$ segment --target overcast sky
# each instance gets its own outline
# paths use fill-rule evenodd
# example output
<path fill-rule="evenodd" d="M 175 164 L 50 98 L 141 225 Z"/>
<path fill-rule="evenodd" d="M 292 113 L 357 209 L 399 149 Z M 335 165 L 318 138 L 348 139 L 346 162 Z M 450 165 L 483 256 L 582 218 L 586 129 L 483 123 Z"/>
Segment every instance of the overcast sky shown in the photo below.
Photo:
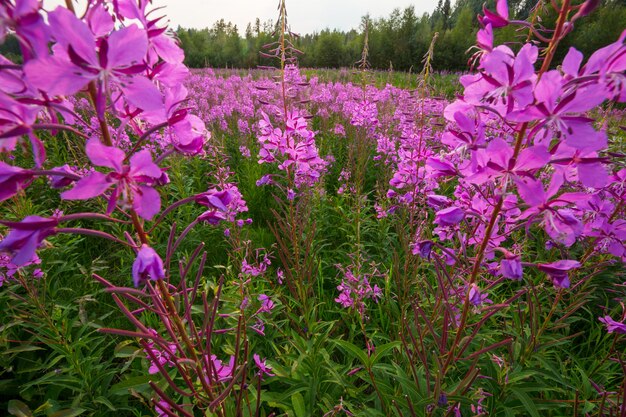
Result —
<path fill-rule="evenodd" d="M 293 31 L 303 34 L 321 30 L 326 28 L 346 30 L 359 27 L 361 17 L 369 12 L 373 18 L 388 16 L 394 8 L 403 9 L 411 4 L 415 7 L 416 13 L 419 17 L 425 12 L 432 12 L 436 6 L 438 0 L 286 0 L 289 22 Z M 258 17 L 263 21 L 270 19 L 275 20 L 277 16 L 277 10 L 278 0 L 153 0 L 154 7 L 166 6 L 165 13 L 170 20 L 170 26 L 174 28 L 179 25 L 189 28 L 200 28 L 209 27 L 217 20 L 221 18 L 236 24 L 241 34 L 245 31 L 247 23 L 252 22 Z M 63 0 L 43 0 L 46 7 L 62 4 Z"/>

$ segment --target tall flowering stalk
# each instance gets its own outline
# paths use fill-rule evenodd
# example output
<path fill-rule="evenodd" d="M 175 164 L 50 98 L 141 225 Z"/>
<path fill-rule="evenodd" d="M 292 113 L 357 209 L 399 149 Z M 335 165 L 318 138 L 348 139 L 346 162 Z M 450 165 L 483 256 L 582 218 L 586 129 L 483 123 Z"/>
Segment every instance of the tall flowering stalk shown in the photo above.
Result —
<path fill-rule="evenodd" d="M 40 1 L 16 0 L 0 5 L 0 35 L 13 32 L 22 47 L 23 65 L 17 65 L 2 56 L 0 96 L 0 150 L 10 155 L 19 153 L 19 146 L 25 139 L 30 143 L 33 169 L 0 163 L 0 198 L 7 201 L 24 192 L 39 177 L 50 177 L 50 188 L 65 189 L 59 196 L 65 201 L 80 201 L 104 198 L 104 213 L 80 212 L 69 214 L 58 211 L 51 217 L 31 215 L 20 221 L 0 220 L 10 231 L 0 242 L 0 249 L 16 269 L 39 261 L 36 252 L 48 238 L 60 234 L 77 234 L 106 239 L 127 247 L 136 255 L 129 274 L 136 289 L 121 287 L 100 276 L 94 276 L 111 294 L 120 310 L 135 327 L 135 331 L 106 328 L 101 331 L 138 339 L 150 364 L 149 374 L 159 374 L 165 384 L 150 382 L 155 394 L 152 401 L 159 415 L 193 415 L 193 408 L 178 403 L 181 398 L 188 398 L 195 407 L 223 416 L 228 398 L 240 409 L 248 394 L 245 388 L 246 372 L 254 367 L 248 361 L 247 323 L 242 315 L 233 333 L 236 354 L 226 367 L 213 352 L 212 346 L 220 300 L 221 282 L 215 296 L 210 298 L 200 285 L 206 261 L 202 243 L 187 257 L 180 257 L 178 268 L 171 267 L 185 238 L 194 227 L 202 224 L 217 225 L 224 222 L 239 226 L 245 221 L 236 217 L 248 209 L 235 183 L 228 182 L 228 175 L 221 175 L 216 186 L 174 202 L 163 210 L 160 189 L 170 183 L 164 163 L 173 157 L 202 157 L 214 149 L 206 146 L 210 135 L 202 121 L 186 105 L 188 92 L 181 82 L 189 73 L 183 62 L 184 54 L 169 30 L 160 24 L 162 17 L 153 18 L 150 1 L 88 1 L 83 14 L 78 14 L 70 0 L 53 10 L 44 10 Z M 71 133 L 76 146 L 83 149 L 87 159 L 69 160 L 61 167 L 46 167 L 46 144 L 58 139 L 54 134 L 61 130 Z M 196 204 L 208 208 L 179 234 L 176 223 L 171 224 L 166 246 L 150 238 L 157 228 L 163 228 L 167 215 L 185 204 Z M 144 314 L 155 314 L 163 328 L 148 328 L 143 319 Z M 105 231 L 113 222 L 127 229 L 121 237 Z M 76 221 L 95 223 L 89 228 L 72 226 Z M 191 307 L 198 304 L 204 313 L 201 318 Z M 49 131 L 52 135 L 44 141 L 39 131 Z M 263 362 L 263 373 L 268 374 L 269 367 Z M 164 260 L 158 252 L 165 247 Z"/>
<path fill-rule="evenodd" d="M 292 39 L 297 36 L 289 28 L 285 1 L 281 0 L 278 7 L 279 15 L 276 25 L 277 41 L 266 46 L 267 52 L 261 52 L 264 56 L 276 59 L 280 66 L 273 86 L 261 86 L 257 88 L 273 90 L 273 95 L 268 102 L 262 101 L 267 111 L 261 112 L 258 125 L 259 157 L 259 164 L 277 164 L 279 173 L 266 175 L 256 183 L 261 186 L 274 185 L 281 193 L 276 198 L 279 209 L 272 212 L 278 222 L 270 226 L 277 240 L 278 252 L 283 268 L 286 287 L 296 304 L 286 303 L 292 308 L 299 309 L 304 315 L 305 320 L 310 320 L 315 284 L 315 268 L 313 256 L 313 242 L 315 234 L 315 224 L 311 216 L 310 203 L 314 197 L 315 189 L 326 169 L 326 162 L 320 157 L 315 138 L 316 132 L 312 131 L 308 122 L 309 117 L 301 106 L 305 101 L 301 90 L 309 84 L 299 74 L 296 57 L 300 52 L 294 47 Z"/>
<path fill-rule="evenodd" d="M 597 246 L 597 228 L 621 228 L 617 221 L 623 210 L 623 193 L 609 184 L 611 175 L 620 175 L 607 152 L 607 136 L 605 130 L 596 130 L 589 112 L 606 100 L 623 101 L 623 68 L 624 34 L 617 42 L 594 53 L 583 66 L 583 55 L 572 47 L 557 70 L 553 61 L 557 47 L 571 29 L 571 22 L 587 4 L 574 6 L 568 1 L 553 3 L 559 14 L 553 29 L 537 28 L 510 19 L 506 1 L 499 0 L 496 13 L 485 9 L 477 39 L 477 73 L 460 77 L 465 93 L 443 111 L 448 124 L 439 146 L 431 146 L 423 171 L 419 192 L 429 196 L 420 207 L 428 207 L 434 227 L 426 224 L 416 234 L 412 252 L 432 264 L 439 284 L 432 290 L 436 296 L 435 311 L 429 315 L 422 305 L 415 305 L 415 319 L 407 321 L 406 343 L 411 346 L 409 356 L 428 364 L 429 353 L 424 348 L 425 340 L 433 338 L 440 347 L 436 376 L 427 378 L 435 402 L 445 394 L 447 374 L 464 361 L 511 343 L 512 339 L 505 338 L 486 347 L 475 340 L 486 320 L 531 290 L 523 288 L 505 302 L 487 306 L 485 288 L 494 291 L 506 280 L 523 280 L 531 268 L 544 273 L 557 292 L 547 318 L 532 334 L 526 355 L 532 355 L 538 340 L 546 329 L 565 291 L 585 285 L 585 277 L 575 281 L 573 271 L 585 267 L 592 255 L 602 258 L 604 253 L 621 254 L 621 249 Z M 493 29 L 515 23 L 527 27 L 543 46 L 541 50 L 531 43 L 522 44 L 516 54 L 507 46 L 493 46 Z M 525 250 L 524 233 L 537 227 L 543 232 L 550 259 L 532 258 Z M 395 175 L 391 183 L 396 189 L 406 187 L 410 174 Z M 475 365 L 468 365 L 463 382 L 470 384 L 477 375 Z M 579 261 L 569 249 L 578 245 L 587 249 L 587 254 Z M 600 208 L 597 198 L 609 199 L 608 207 Z M 441 192 L 445 183 L 452 193 Z M 454 393 L 462 392 L 464 388 L 457 386 Z"/>

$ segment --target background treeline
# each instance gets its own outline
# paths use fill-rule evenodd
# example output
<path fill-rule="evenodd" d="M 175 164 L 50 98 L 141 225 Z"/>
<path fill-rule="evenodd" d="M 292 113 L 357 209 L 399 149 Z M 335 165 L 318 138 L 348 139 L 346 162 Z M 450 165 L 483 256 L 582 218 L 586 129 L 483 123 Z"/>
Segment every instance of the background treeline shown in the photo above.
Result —
<path fill-rule="evenodd" d="M 363 30 L 367 23 L 369 30 L 369 61 L 374 69 L 421 70 L 421 61 L 428 48 L 435 32 L 440 33 L 436 45 L 433 66 L 436 70 L 466 70 L 469 55 L 467 51 L 475 42 L 475 36 L 478 26 L 476 15 L 480 13 L 485 0 L 440 0 L 437 8 L 431 13 L 417 16 L 412 5 L 403 10 L 395 9 L 387 18 L 373 19 L 369 16 L 363 16 L 360 28 L 348 31 L 330 30 L 301 35 L 295 42 L 296 47 L 305 53 L 299 58 L 300 66 L 312 68 L 326 68 L 349 67 L 360 59 L 364 37 Z M 258 54 L 264 46 L 273 41 L 274 21 L 262 22 L 258 19 L 247 26 L 243 34 L 236 25 L 220 19 L 211 28 L 199 29 L 187 29 L 179 27 L 176 31 L 186 55 L 185 63 L 190 67 L 245 68 L 276 64 Z M 599 47 L 615 41 L 626 26 L 626 0 L 604 0 L 596 11 L 589 16 L 576 22 L 579 27 L 561 45 L 559 55 L 564 54 L 571 45 L 575 45 L 587 56 Z M 543 0 L 537 9 L 533 9 L 538 0 L 508 0 L 512 19 L 524 20 L 530 17 L 549 28 L 554 27 L 555 14 L 548 0 Z M 517 26 L 496 30 L 496 43 L 526 40 L 528 30 L 516 31 Z M 0 52 L 14 58 L 19 55 L 19 46 L 15 38 L 8 37 L 0 48 Z M 495 10 L 495 0 L 487 0 L 487 7 Z"/>
<path fill-rule="evenodd" d="M 465 52 L 474 44 L 478 24 L 476 15 L 482 11 L 483 0 L 458 0 L 453 4 L 448 0 L 440 0 L 437 8 L 431 13 L 417 16 L 412 5 L 403 10 L 395 9 L 387 18 L 371 19 L 368 15 L 362 18 L 361 28 L 348 31 L 328 30 L 302 35 L 296 42 L 296 47 L 305 53 L 298 59 L 302 67 L 323 68 L 350 67 L 360 59 L 363 43 L 363 29 L 368 22 L 370 61 L 372 67 L 378 69 L 421 70 L 421 59 L 426 52 L 435 32 L 439 33 L 435 51 L 434 68 L 438 70 L 457 70 L 466 69 L 469 55 Z M 270 61 L 260 56 L 259 51 L 273 40 L 274 23 L 270 21 L 262 22 L 258 19 L 240 34 L 237 26 L 223 20 L 217 22 L 210 28 L 200 30 L 179 28 L 177 32 L 186 53 L 186 65 L 193 67 L 227 67 L 250 68 L 259 65 L 272 65 Z M 587 56 L 599 47 L 615 41 L 626 26 L 626 0 L 605 0 L 593 14 L 577 22 L 578 26 L 562 45 L 560 53 L 565 53 L 570 44 L 576 45 Z M 544 1 L 536 11 L 537 0 L 508 0 L 513 19 L 524 20 L 530 16 L 541 22 L 547 27 L 553 27 L 555 16 L 549 1 Z M 526 30 L 516 32 L 514 26 L 496 31 L 496 42 L 525 40 L 528 34 Z M 488 0 L 486 5 L 494 10 L 495 0 Z"/>

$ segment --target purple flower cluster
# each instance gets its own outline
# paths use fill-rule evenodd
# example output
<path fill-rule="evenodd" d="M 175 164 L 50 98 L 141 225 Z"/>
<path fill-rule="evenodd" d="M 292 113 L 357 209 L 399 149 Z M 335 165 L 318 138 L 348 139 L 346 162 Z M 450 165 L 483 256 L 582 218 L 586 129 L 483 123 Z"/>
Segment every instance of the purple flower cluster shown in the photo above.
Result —
<path fill-rule="evenodd" d="M 299 114 L 296 109 L 286 114 L 285 130 L 274 127 L 268 115 L 263 113 L 259 125 L 258 139 L 260 144 L 259 163 L 278 163 L 278 168 L 293 176 L 295 186 L 299 188 L 304 185 L 311 186 L 317 182 L 325 170 L 326 162 L 320 158 L 314 139 L 315 133 L 308 128 L 307 120 Z"/>
<path fill-rule="evenodd" d="M 347 309 L 355 309 L 364 319 L 366 306 L 365 301 L 370 299 L 376 302 L 383 296 L 382 289 L 375 284 L 371 283 L 372 279 L 381 276 L 375 265 L 370 265 L 367 273 L 357 258 L 352 266 L 335 265 L 343 273 L 341 284 L 337 287 L 339 294 L 335 301 L 343 307 Z"/>

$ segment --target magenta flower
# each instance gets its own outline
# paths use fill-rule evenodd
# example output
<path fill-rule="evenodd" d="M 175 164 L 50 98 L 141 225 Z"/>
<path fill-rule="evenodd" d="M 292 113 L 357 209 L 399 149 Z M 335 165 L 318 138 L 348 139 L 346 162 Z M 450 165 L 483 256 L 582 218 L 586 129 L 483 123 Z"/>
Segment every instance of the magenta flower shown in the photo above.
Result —
<path fill-rule="evenodd" d="M 415 243 L 412 247 L 412 255 L 418 255 L 425 259 L 430 259 L 431 254 L 434 242 L 430 240 L 424 240 Z"/>
<path fill-rule="evenodd" d="M 487 181 L 503 177 L 510 178 L 508 177 L 528 176 L 546 165 L 550 160 L 550 154 L 545 146 L 534 146 L 526 148 L 514 159 L 514 151 L 513 147 L 503 140 L 499 138 L 495 138 L 487 145 L 486 149 L 476 151 L 477 158 L 482 166 L 477 172 L 471 173 L 466 179 L 473 184 L 482 184 Z"/>
<path fill-rule="evenodd" d="M 155 402 L 155 412 L 157 413 L 157 417 L 166 417 L 170 416 L 172 412 L 169 403 L 163 400 L 158 400 L 160 401 Z"/>
<path fill-rule="evenodd" d="M 596 243 L 596 248 L 602 252 L 606 252 L 621 259 L 626 263 L 626 220 L 622 219 L 618 219 L 613 222 L 608 221 L 608 219 L 604 219 L 599 226 L 598 230 L 590 232 L 589 235 L 597 238 Z"/>
<path fill-rule="evenodd" d="M 235 358 L 231 354 L 228 364 L 224 364 L 221 360 L 218 359 L 216 355 L 212 354 L 211 356 L 211 360 L 213 367 L 214 376 L 218 382 L 224 382 L 229 380 L 233 378 L 234 373 L 235 363 Z"/>
<path fill-rule="evenodd" d="M 59 189 L 70 185 L 76 180 L 73 178 L 77 176 L 76 172 L 68 165 L 66 164 L 59 167 L 54 168 L 53 171 L 68 174 L 67 176 L 59 175 L 49 175 L 51 188 Z"/>
<path fill-rule="evenodd" d="M 493 27 L 491 23 L 487 23 L 484 28 L 479 29 L 477 33 L 477 45 L 484 51 L 488 52 L 492 51 L 493 47 L 493 39 L 494 41 L 493 32 Z"/>
<path fill-rule="evenodd" d="M 626 334 L 626 324 L 622 322 L 618 322 L 614 320 L 609 316 L 608 315 L 600 318 L 598 319 L 606 326 L 608 334 L 609 333 L 613 333 Z"/>
<path fill-rule="evenodd" d="M 70 11 L 62 7 L 58 7 L 48 14 L 49 25 L 57 42 L 53 48 L 54 54 L 29 61 L 24 68 L 27 78 L 32 85 L 51 95 L 70 95 L 82 90 L 90 81 L 97 81 L 97 101 L 96 105 L 100 118 L 104 113 L 107 91 L 114 85 L 123 91 L 123 98 L 133 105 L 144 110 L 154 110 L 163 106 L 162 95 L 156 86 L 147 78 L 139 74 L 146 69 L 144 61 L 148 51 L 148 40 L 146 32 L 135 25 L 126 26 L 114 31 L 113 18 L 98 4 L 87 17 L 87 23 L 79 19 Z"/>
<path fill-rule="evenodd" d="M 0 201 L 6 200 L 16 195 L 19 191 L 29 186 L 33 179 L 33 175 L 31 171 L 20 168 L 21 167 L 12 166 L 0 161 Z"/>
<path fill-rule="evenodd" d="M 537 83 L 534 90 L 535 104 L 524 109 L 509 114 L 508 118 L 513 121 L 524 122 L 538 120 L 539 122 L 533 129 L 531 136 L 535 135 L 535 143 L 543 143 L 548 145 L 554 136 L 563 137 L 566 144 L 576 149 L 595 150 L 605 149 L 607 142 L 606 133 L 596 131 L 593 126 L 593 120 L 582 116 L 581 114 L 597 106 L 605 100 L 605 95 L 603 89 L 593 87 L 579 88 L 571 92 L 563 91 L 563 78 L 557 70 L 546 72 Z"/>
<path fill-rule="evenodd" d="M 22 266 L 31 261 L 36 255 L 36 250 L 47 237 L 56 233 L 55 228 L 58 224 L 57 218 L 45 218 L 38 216 L 28 216 L 20 222 L 14 222 L 0 221 L 0 223 L 12 229 L 7 236 L 0 242 L 0 252 L 8 252 L 13 254 L 11 261 L 18 266 Z"/>
<path fill-rule="evenodd" d="M 261 301 L 261 306 L 257 312 L 258 313 L 271 313 L 271 312 L 274 307 L 274 303 L 269 296 L 265 295 L 266 294 L 263 294 L 259 295 L 258 300 Z"/>
<path fill-rule="evenodd" d="M 586 187 L 597 188 L 602 188 L 608 183 L 609 177 L 605 164 L 606 158 L 598 157 L 597 152 L 593 151 L 576 149 L 561 142 L 553 155 L 551 162 L 558 171 L 562 171 L 568 180 L 572 181 L 577 180 Z"/>
<path fill-rule="evenodd" d="M 32 125 L 36 122 L 37 116 L 41 109 L 37 106 L 22 103 L 12 98 L 0 90 L 0 152 L 7 151 L 13 151 L 21 139 L 23 135 L 27 135 L 30 141 L 36 165 L 39 167 L 44 163 L 46 157 L 45 148 L 42 142 L 32 131 Z M 7 81 L 4 79 L 0 78 L 3 83 Z"/>
<path fill-rule="evenodd" d="M 496 5 L 496 13 L 492 12 L 486 8 L 486 3 L 483 7 L 484 16 L 478 16 L 480 23 L 484 26 L 490 25 L 494 28 L 498 28 L 506 26 L 509 24 L 509 13 L 508 9 L 507 0 L 497 0 Z"/>
<path fill-rule="evenodd" d="M 473 306 L 478 307 L 484 304 L 491 304 L 494 302 L 488 298 L 488 294 L 481 292 L 480 288 L 476 284 L 472 284 L 469 290 L 469 301 Z"/>
<path fill-rule="evenodd" d="M 153 162 L 149 151 L 143 150 L 136 153 L 131 157 L 129 166 L 125 164 L 125 153 L 119 148 L 106 146 L 100 143 L 98 139 L 94 138 L 88 141 L 86 147 L 87 155 L 94 165 L 110 168 L 114 170 L 106 174 L 95 171 L 88 174 L 76 183 L 73 188 L 61 194 L 62 198 L 68 200 L 85 200 L 101 195 L 110 188 L 115 187 L 110 197 L 107 213 L 111 213 L 115 209 L 115 204 L 119 202 L 126 208 L 131 207 L 142 217 L 149 220 L 160 211 L 161 200 L 159 194 L 153 187 L 161 178 L 164 172 Z"/>
<path fill-rule="evenodd" d="M 502 275 L 506 278 L 516 280 L 521 280 L 523 276 L 523 270 L 520 257 L 511 254 L 509 255 L 505 255 L 505 258 L 502 259 L 500 263 L 500 271 Z"/>
<path fill-rule="evenodd" d="M 569 288 L 570 284 L 568 272 L 573 269 L 579 268 L 581 265 L 578 261 L 570 260 L 562 260 L 547 264 L 538 264 L 537 266 L 539 270 L 546 273 L 552 280 L 555 287 L 560 288 Z"/>
<path fill-rule="evenodd" d="M 47 45 L 50 34 L 49 28 L 45 25 L 44 20 L 40 14 L 41 2 L 37 0 L 16 0 L 14 1 L 2 1 L 0 4 L 0 43 L 3 43 L 8 29 L 12 30 L 20 41 L 25 61 L 37 55 L 47 53 Z"/>
<path fill-rule="evenodd" d="M 236 185 L 231 183 L 224 186 L 224 189 L 213 188 L 202 194 L 196 196 L 195 201 L 200 204 L 209 208 L 209 210 L 205 212 L 198 217 L 198 221 L 205 221 L 212 225 L 216 225 L 222 221 L 226 220 L 230 221 L 234 221 L 237 214 L 248 211 L 248 208 L 241 194 Z"/>
<path fill-rule="evenodd" d="M 490 106 L 499 112 L 503 117 L 515 110 L 523 108 L 532 103 L 533 99 L 533 88 L 536 78 L 534 70 L 534 64 L 538 55 L 538 51 L 536 47 L 526 43 L 516 56 L 510 48 L 502 45 L 495 48 L 490 52 L 483 55 L 480 66 L 481 73 L 474 75 L 466 75 L 461 77 L 461 82 L 465 88 L 464 100 L 470 104 Z"/>
<path fill-rule="evenodd" d="M 137 255 L 136 259 L 133 264 L 132 269 L 133 282 L 136 288 L 143 284 L 149 279 L 154 280 L 160 280 L 165 278 L 165 272 L 163 262 L 155 250 L 145 244 L 143 244 Z"/>
<path fill-rule="evenodd" d="M 436 213 L 434 223 L 440 226 L 451 226 L 455 225 L 459 223 L 464 219 L 465 215 L 464 211 L 461 208 L 454 206 L 441 210 Z"/>
<path fill-rule="evenodd" d="M 163 367 L 167 365 L 171 367 L 175 365 L 175 363 L 177 348 L 175 343 L 167 343 L 167 350 L 163 350 L 159 347 L 155 347 L 155 343 L 153 341 L 149 341 L 144 348 L 144 350 L 148 356 L 148 359 L 150 363 L 149 374 L 155 374 L 159 372 L 159 368 L 152 357 L 153 355 L 159 365 Z M 156 337 L 158 337 L 158 333 L 153 329 L 149 329 L 152 334 Z M 152 355 L 148 355 L 148 351 L 153 354 Z"/>
<path fill-rule="evenodd" d="M 259 370 L 257 374 L 262 381 L 264 375 L 271 376 L 275 376 L 275 375 L 271 373 L 272 369 L 271 367 L 266 364 L 266 359 L 261 360 L 260 356 L 259 355 L 255 353 L 253 356 L 254 361 L 256 365 Z"/>
<path fill-rule="evenodd" d="M 566 193 L 555 197 L 563 183 L 563 175 L 555 172 L 546 191 L 542 182 L 533 178 L 518 178 L 515 182 L 521 197 L 530 207 L 519 216 L 520 220 L 529 219 L 529 222 L 538 216 L 542 216 L 544 229 L 552 239 L 569 247 L 574 243 L 577 237 L 581 235 L 583 228 L 582 224 L 570 209 L 558 208 L 580 200 L 586 199 L 587 195 L 583 193 Z"/>

